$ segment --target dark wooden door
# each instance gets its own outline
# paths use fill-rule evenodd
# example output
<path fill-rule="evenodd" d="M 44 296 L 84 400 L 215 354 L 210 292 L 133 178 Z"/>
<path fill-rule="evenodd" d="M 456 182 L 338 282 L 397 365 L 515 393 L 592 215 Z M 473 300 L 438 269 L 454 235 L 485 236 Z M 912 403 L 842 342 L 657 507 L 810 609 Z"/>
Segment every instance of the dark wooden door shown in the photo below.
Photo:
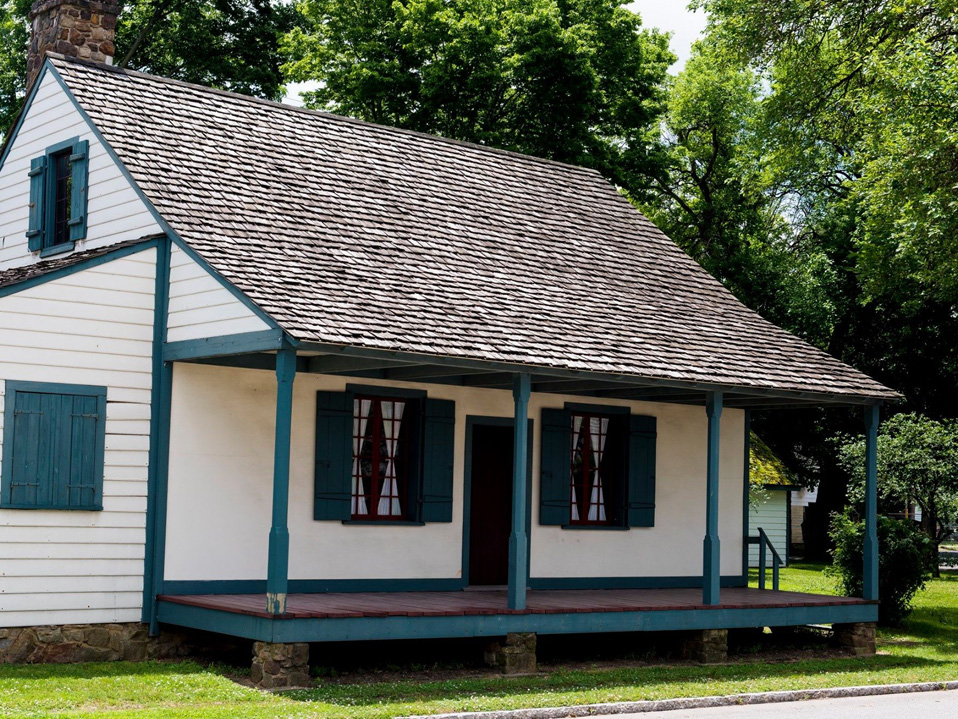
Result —
<path fill-rule="evenodd" d="M 504 585 L 508 584 L 509 536 L 511 532 L 512 497 L 513 429 L 509 427 L 476 425 L 473 429 L 470 505 L 469 585 Z"/>

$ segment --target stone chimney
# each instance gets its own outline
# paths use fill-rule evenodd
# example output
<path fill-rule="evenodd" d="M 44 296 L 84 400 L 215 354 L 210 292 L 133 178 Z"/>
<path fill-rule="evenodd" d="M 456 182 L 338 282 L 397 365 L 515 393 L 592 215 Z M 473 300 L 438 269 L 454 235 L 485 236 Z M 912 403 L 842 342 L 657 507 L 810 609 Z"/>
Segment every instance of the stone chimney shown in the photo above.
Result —
<path fill-rule="evenodd" d="M 114 43 L 116 20 L 121 8 L 118 0 L 39 0 L 34 3 L 29 16 L 33 28 L 28 55 L 27 78 L 27 91 L 31 88 L 43 64 L 47 51 L 111 65 L 115 51 Z"/>

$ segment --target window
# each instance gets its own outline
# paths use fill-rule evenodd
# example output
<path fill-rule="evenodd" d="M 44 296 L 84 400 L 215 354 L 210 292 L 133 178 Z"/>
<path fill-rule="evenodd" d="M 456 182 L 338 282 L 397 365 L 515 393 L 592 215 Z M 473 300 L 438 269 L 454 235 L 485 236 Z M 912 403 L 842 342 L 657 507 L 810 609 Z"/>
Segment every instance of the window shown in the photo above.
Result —
<path fill-rule="evenodd" d="M 6 508 L 43 509 L 98 510 L 102 508 L 102 490 L 105 432 L 106 388 L 8 381 L 6 387 L 1 471 L 0 506 Z"/>
<path fill-rule="evenodd" d="M 353 417 L 353 459 L 351 501 L 351 518 L 356 519 L 403 519 L 408 508 L 408 495 L 410 427 L 418 421 L 415 404 L 404 399 L 362 396 L 354 398 Z"/>
<path fill-rule="evenodd" d="M 31 161 L 30 178 L 30 207 L 29 226 L 27 234 L 29 249 L 45 256 L 71 250 L 75 242 L 85 238 L 87 229 L 86 206 L 88 175 L 88 142 L 75 138 L 49 147 L 45 154 Z"/>
<path fill-rule="evenodd" d="M 655 463 L 656 421 L 654 417 L 631 415 L 627 408 L 577 405 L 569 405 L 564 409 L 542 409 L 540 475 L 540 524 L 577 528 L 618 529 L 653 526 L 655 502 Z"/>
<path fill-rule="evenodd" d="M 357 525 L 374 523 L 417 524 L 452 521 L 455 402 L 430 398 L 422 391 L 348 385 L 346 392 L 317 392 L 317 403 L 314 519 L 341 521 Z"/>

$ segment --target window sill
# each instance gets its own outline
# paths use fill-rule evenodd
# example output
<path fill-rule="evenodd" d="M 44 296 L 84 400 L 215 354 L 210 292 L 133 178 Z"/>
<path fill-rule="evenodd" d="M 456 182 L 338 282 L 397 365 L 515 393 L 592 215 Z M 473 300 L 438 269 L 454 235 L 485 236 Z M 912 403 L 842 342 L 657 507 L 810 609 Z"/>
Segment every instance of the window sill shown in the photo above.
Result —
<path fill-rule="evenodd" d="M 82 511 L 87 512 L 98 511 L 102 511 L 102 505 L 96 505 L 76 507 L 68 507 L 49 505 L 31 505 L 9 504 L 0 505 L 0 510 L 12 509 L 19 510 L 50 511 Z"/>
<path fill-rule="evenodd" d="M 71 240 L 70 242 L 54 245 L 40 250 L 39 256 L 42 258 L 53 256 L 73 251 L 75 247 L 75 243 Z"/>
<path fill-rule="evenodd" d="M 629 531 L 631 527 L 614 525 L 570 525 L 562 525 L 561 529 L 565 530 L 580 531 Z"/>
<path fill-rule="evenodd" d="M 370 526 L 425 526 L 425 522 L 406 520 L 342 520 L 342 525 L 355 526 L 361 526 L 365 525 Z"/>

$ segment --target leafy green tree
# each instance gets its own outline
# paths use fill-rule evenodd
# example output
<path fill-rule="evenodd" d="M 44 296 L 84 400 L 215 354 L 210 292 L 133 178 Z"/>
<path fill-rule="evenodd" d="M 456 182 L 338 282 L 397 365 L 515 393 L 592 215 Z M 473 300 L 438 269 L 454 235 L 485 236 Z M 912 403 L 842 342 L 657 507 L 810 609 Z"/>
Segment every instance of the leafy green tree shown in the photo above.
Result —
<path fill-rule="evenodd" d="M 933 543 L 934 571 L 938 577 L 938 545 L 952 530 L 958 520 L 958 420 L 936 421 L 915 413 L 896 415 L 882 425 L 877 444 L 878 476 L 878 489 L 880 497 L 887 505 L 902 507 L 912 502 L 922 509 L 922 527 Z M 864 438 L 846 439 L 840 450 L 841 462 L 854 479 L 849 495 L 852 500 L 860 504 L 864 499 Z"/>
<path fill-rule="evenodd" d="M 319 81 L 319 88 L 305 96 L 308 105 L 372 121 L 593 167 L 636 196 L 643 196 L 657 159 L 652 152 L 663 102 L 666 71 L 673 60 L 664 34 L 642 29 L 639 16 L 624 7 L 625 0 L 367 0 L 301 0 L 298 5 L 306 25 L 289 33 L 284 47 L 291 57 L 285 71 L 291 81 Z"/>
<path fill-rule="evenodd" d="M 293 28 L 298 18 L 294 8 L 284 0 L 131 0 L 123 4 L 116 31 L 116 64 L 169 77 L 275 100 L 281 99 L 284 93 L 279 44 L 280 37 Z M 25 90 L 26 55 L 29 32 L 27 19 L 32 0 L 0 0 L 0 137 L 10 127 L 22 104 Z"/>

